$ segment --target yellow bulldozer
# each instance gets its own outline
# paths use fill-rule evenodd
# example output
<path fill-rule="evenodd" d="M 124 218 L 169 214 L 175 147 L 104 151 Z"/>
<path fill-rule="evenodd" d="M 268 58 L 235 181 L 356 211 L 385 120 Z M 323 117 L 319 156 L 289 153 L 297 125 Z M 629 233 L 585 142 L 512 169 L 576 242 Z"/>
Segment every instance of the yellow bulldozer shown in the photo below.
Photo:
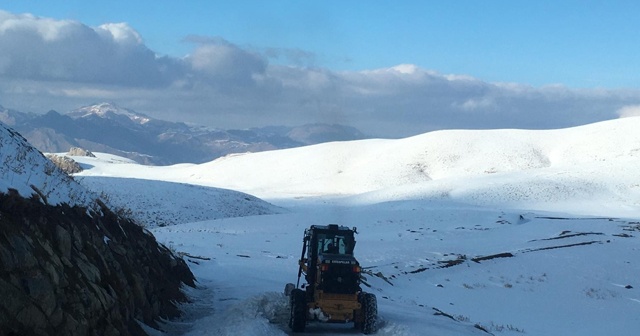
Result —
<path fill-rule="evenodd" d="M 311 321 L 334 323 L 354 323 L 354 327 L 366 334 L 371 334 L 376 331 L 377 319 L 377 300 L 375 294 L 363 292 L 361 288 L 361 268 L 353 253 L 356 242 L 354 236 L 357 232 L 356 228 L 350 228 L 333 224 L 328 225 L 313 225 L 304 232 L 302 252 L 299 264 L 298 279 L 296 285 L 290 283 L 285 286 L 285 294 L 290 297 L 290 314 L 289 326 L 295 332 L 304 332 L 307 323 Z M 302 274 L 306 281 L 300 284 Z"/>

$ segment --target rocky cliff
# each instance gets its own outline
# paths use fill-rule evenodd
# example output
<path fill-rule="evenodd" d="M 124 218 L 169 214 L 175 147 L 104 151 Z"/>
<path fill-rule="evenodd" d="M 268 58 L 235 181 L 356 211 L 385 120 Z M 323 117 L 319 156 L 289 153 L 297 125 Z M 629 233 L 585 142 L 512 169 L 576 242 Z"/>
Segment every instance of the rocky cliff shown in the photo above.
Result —
<path fill-rule="evenodd" d="M 0 335 L 145 335 L 140 322 L 157 328 L 157 319 L 177 317 L 180 313 L 175 303 L 187 300 L 181 290 L 183 284 L 194 286 L 194 278 L 185 262 L 155 240 L 152 235 L 128 219 L 120 217 L 109 209 L 100 200 L 87 201 L 89 193 L 51 164 L 16 133 L 0 124 L 0 160 L 5 164 L 0 171 L 0 298 Z"/>

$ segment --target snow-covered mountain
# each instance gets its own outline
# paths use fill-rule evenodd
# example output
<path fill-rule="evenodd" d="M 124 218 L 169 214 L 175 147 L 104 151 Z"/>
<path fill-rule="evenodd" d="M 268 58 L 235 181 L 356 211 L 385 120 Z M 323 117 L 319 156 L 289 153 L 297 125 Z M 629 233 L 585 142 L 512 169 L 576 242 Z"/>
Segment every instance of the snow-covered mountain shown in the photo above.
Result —
<path fill-rule="evenodd" d="M 439 131 L 399 140 L 368 140 L 326 144 L 259 153 L 227 156 L 207 163 L 156 167 L 127 163 L 86 162 L 81 178 L 107 177 L 114 188 L 134 178 L 228 188 L 256 195 L 290 211 L 272 215 L 225 218 L 151 229 L 158 239 L 188 255 L 202 288 L 192 292 L 193 304 L 184 306 L 189 318 L 164 326 L 174 334 L 199 335 L 289 335 L 287 298 L 280 294 L 286 282 L 296 282 L 303 231 L 308 225 L 334 223 L 358 227 L 356 256 L 366 271 L 366 290 L 378 295 L 380 335 L 636 335 L 640 322 L 634 315 L 640 301 L 639 264 L 636 260 L 640 246 L 640 134 L 640 118 L 627 118 L 567 129 L 543 131 L 507 130 L 475 131 Z M 317 335 L 352 334 L 351 326 L 310 324 L 307 329 Z M 148 206 L 133 196 L 128 203 L 134 210 Z M 192 211 L 179 205 L 174 211 L 187 215 Z"/>
<path fill-rule="evenodd" d="M 101 103 L 99 104 L 91 105 L 79 108 L 67 113 L 68 116 L 75 119 L 80 118 L 86 118 L 96 116 L 104 119 L 121 120 L 127 120 L 139 124 L 145 124 L 153 119 L 141 113 L 138 113 L 130 109 L 120 107 L 112 103 Z"/>
<path fill-rule="evenodd" d="M 63 203 L 93 208 L 95 196 L 59 169 L 39 151 L 34 148 L 17 132 L 0 123 L 0 161 L 2 165 L 0 169 L 0 192 L 6 193 L 13 189 L 24 198 L 39 197 L 44 204 L 58 205 Z"/>
<path fill-rule="evenodd" d="M 66 152 L 71 147 L 81 147 L 96 152 L 109 153 L 133 159 L 144 164 L 162 165 L 188 162 L 197 163 L 205 162 L 230 153 L 254 152 L 284 148 L 288 148 L 328 141 L 349 140 L 365 138 L 362 134 L 354 128 L 338 125 L 326 125 L 320 124 L 295 127 L 269 127 L 240 130 L 223 130 L 156 119 L 112 103 L 101 103 L 80 108 L 65 114 L 51 111 L 43 115 L 29 114 L 0 108 L 0 119 L 24 135 L 35 147 L 44 152 Z"/>
<path fill-rule="evenodd" d="M 35 117 L 35 115 L 21 112 L 14 110 L 5 108 L 0 105 L 0 122 L 10 126 L 13 126 L 27 122 L 30 119 Z"/>

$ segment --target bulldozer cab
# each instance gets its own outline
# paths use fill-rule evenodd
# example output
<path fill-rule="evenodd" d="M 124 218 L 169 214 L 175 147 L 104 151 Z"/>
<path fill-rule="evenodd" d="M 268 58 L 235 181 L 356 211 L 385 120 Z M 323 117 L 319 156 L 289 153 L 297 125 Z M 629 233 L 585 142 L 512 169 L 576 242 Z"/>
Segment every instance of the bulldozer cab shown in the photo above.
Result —
<path fill-rule="evenodd" d="M 331 232 L 327 233 L 317 233 L 317 254 L 332 254 L 349 255 L 353 255 L 353 252 L 355 243 L 354 238 L 352 232 L 342 233 L 338 233 Z"/>
<path fill-rule="evenodd" d="M 350 292 L 355 293 L 359 288 L 359 275 L 360 269 L 358 263 L 353 255 L 353 251 L 356 243 L 354 236 L 356 229 L 332 224 L 328 225 L 313 225 L 305 231 L 305 243 L 303 247 L 303 256 L 306 249 L 306 258 L 301 260 L 301 269 L 304 273 L 307 284 L 307 292 L 310 296 L 314 295 L 316 287 L 319 286 L 326 290 L 338 292 Z M 329 285 L 334 283 L 336 279 L 340 279 L 340 283 Z"/>

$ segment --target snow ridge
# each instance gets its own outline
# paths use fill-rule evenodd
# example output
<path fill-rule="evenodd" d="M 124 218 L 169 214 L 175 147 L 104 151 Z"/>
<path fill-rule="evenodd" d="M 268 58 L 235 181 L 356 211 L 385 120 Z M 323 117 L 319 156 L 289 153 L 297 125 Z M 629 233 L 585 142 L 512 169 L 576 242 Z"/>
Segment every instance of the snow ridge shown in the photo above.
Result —
<path fill-rule="evenodd" d="M 136 222 L 149 228 L 160 226 L 164 226 L 224 218 L 277 214 L 285 212 L 285 210 L 248 194 L 230 190 L 179 183 L 139 179 L 90 176 L 77 176 L 77 180 L 89 189 L 102 196 L 113 207 L 127 212 Z"/>
<path fill-rule="evenodd" d="M 640 187 L 634 177 L 640 168 L 640 117 L 608 121 L 569 129 L 548 130 L 457 130 L 437 131 L 403 139 L 376 139 L 330 143 L 273 151 L 230 155 L 200 165 L 188 164 L 159 167 L 135 165 L 98 165 L 81 175 L 105 175 L 145 179 L 155 179 L 241 191 L 267 200 L 324 197 L 349 197 L 353 203 L 375 203 L 414 199 L 449 200 L 478 205 L 495 205 L 551 211 L 562 209 L 598 215 L 599 209 L 610 214 L 613 207 L 623 211 L 640 207 Z"/>
<path fill-rule="evenodd" d="M 88 117 L 92 115 L 107 119 L 118 119 L 122 116 L 126 117 L 136 124 L 144 124 L 150 122 L 152 119 L 144 114 L 136 112 L 132 110 L 120 107 L 113 103 L 101 103 L 98 104 L 87 106 L 71 111 L 67 115 L 73 118 L 81 118 Z"/>
<path fill-rule="evenodd" d="M 43 202 L 51 205 L 68 204 L 72 206 L 76 205 L 89 207 L 93 206 L 95 197 L 88 191 L 59 169 L 40 152 L 31 146 L 20 134 L 9 128 L 4 124 L 0 122 L 0 163 L 0 192 L 7 192 L 12 189 L 18 192 L 21 196 L 28 198 L 37 194 Z"/>
<path fill-rule="evenodd" d="M 292 195 L 305 196 L 332 195 L 355 196 L 368 203 L 405 199 L 456 199 L 464 202 L 512 205 L 554 203 L 579 199 L 633 206 L 640 205 L 640 188 L 632 179 L 640 166 L 640 118 L 626 118 L 566 129 L 552 130 L 452 130 L 432 132 L 404 139 L 390 140 L 379 139 L 329 143 L 299 148 L 224 157 L 208 163 L 185 167 L 183 178 L 196 183 L 239 190 L 264 198 Z"/>

